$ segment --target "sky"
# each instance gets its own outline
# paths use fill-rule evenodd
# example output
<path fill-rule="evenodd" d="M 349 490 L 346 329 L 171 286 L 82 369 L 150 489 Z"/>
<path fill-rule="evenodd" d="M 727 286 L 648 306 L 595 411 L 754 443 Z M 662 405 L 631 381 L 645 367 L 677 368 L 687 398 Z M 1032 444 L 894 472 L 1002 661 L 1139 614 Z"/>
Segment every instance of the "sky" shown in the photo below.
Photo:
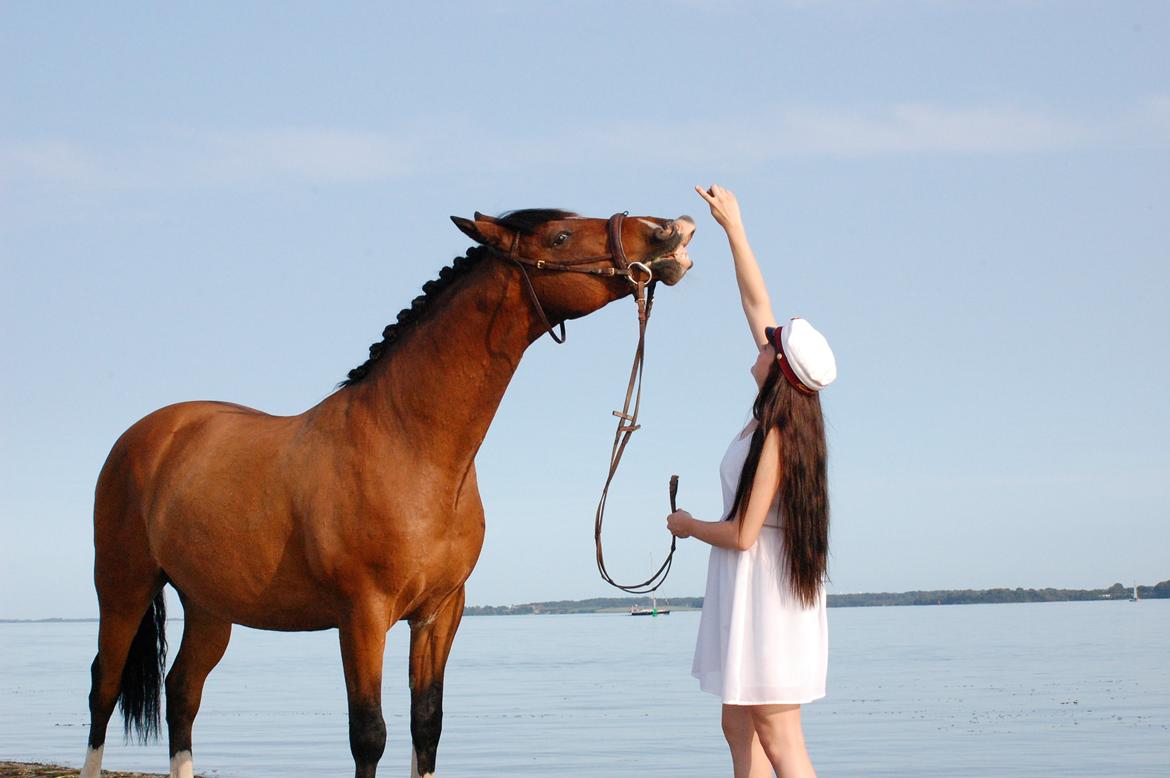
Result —
<path fill-rule="evenodd" d="M 691 187 L 717 182 L 735 191 L 779 317 L 804 315 L 830 338 L 840 377 L 823 395 L 830 444 L 831 592 L 997 587 L 1090 587 L 1170 579 L 1170 6 L 1162 2 L 871 0 L 691 2 L 268 3 L 188 5 L 0 3 L 0 401 L 0 618 L 94 617 L 92 510 L 94 480 L 114 440 L 135 420 L 173 401 L 220 398 L 279 414 L 299 413 L 325 398 L 425 282 L 470 245 L 447 217 L 533 206 L 695 218 L 694 268 L 679 286 L 659 289 L 648 333 L 642 418 L 607 501 L 606 563 L 618 580 L 642 580 L 666 552 L 667 479 L 680 474 L 679 505 L 700 518 L 719 518 L 719 459 L 749 417 L 756 350 L 743 320 L 726 240 Z M 476 460 L 488 534 L 466 601 L 478 605 L 617 595 L 597 577 L 592 525 L 637 335 L 634 302 L 626 298 L 569 325 L 564 346 L 543 337 L 528 349 Z M 702 595 L 709 547 L 684 540 L 663 597 Z"/>

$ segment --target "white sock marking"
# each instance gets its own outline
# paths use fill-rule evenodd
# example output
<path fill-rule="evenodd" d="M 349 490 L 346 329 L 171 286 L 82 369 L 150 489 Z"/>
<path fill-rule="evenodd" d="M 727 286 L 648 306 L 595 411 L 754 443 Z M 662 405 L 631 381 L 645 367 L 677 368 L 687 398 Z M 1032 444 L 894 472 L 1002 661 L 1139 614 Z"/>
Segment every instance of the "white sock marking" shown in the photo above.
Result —
<path fill-rule="evenodd" d="M 177 753 L 172 757 L 170 767 L 170 778 L 194 778 L 192 752 L 184 750 Z"/>
<path fill-rule="evenodd" d="M 80 778 L 100 778 L 102 758 L 104 751 L 104 745 L 94 749 L 91 747 L 87 747 L 86 757 L 84 765 L 80 773 Z"/>
<path fill-rule="evenodd" d="M 417 754 L 412 748 L 411 778 L 435 778 L 435 773 L 428 773 L 424 775 L 420 775 L 418 771 Z"/>

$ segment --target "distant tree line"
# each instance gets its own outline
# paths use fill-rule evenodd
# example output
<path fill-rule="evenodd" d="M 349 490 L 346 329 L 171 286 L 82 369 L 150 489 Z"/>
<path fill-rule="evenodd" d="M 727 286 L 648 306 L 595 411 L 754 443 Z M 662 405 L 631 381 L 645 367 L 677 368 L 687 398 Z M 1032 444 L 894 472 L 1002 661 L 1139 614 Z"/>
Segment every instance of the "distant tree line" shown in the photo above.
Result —
<path fill-rule="evenodd" d="M 829 595 L 829 607 L 853 607 L 876 606 L 1040 602 L 1105 600 L 1129 600 L 1134 590 L 1120 583 L 1116 583 L 1105 589 L 1058 589 L 1050 588 L 1038 589 L 1010 588 L 920 591 L 896 593 L 869 593 Z M 1170 598 L 1170 579 L 1151 586 L 1138 586 L 1138 599 L 1159 599 Z"/>
<path fill-rule="evenodd" d="M 1115 600 L 1129 600 L 1134 590 L 1118 582 L 1104 589 L 1034 589 L 1014 588 L 915 591 L 896 593 L 832 594 L 828 596 L 828 607 L 852 607 L 1039 602 Z M 635 605 L 650 607 L 650 597 L 616 597 L 540 602 L 503 606 L 470 606 L 465 609 L 465 615 L 573 614 L 628 610 Z M 1138 599 L 1170 599 L 1170 579 L 1151 586 L 1138 586 Z M 683 597 L 658 601 L 658 608 L 693 609 L 702 607 L 703 597 Z"/>
<path fill-rule="evenodd" d="M 652 602 L 650 597 L 621 597 L 619 598 L 595 598 L 583 600 L 566 600 L 530 603 L 505 606 L 470 606 L 465 608 L 464 615 L 507 615 L 595 613 L 607 611 L 627 611 L 633 606 L 638 605 L 650 607 Z M 693 609 L 702 608 L 703 597 L 684 597 L 658 601 L 658 609 Z"/>

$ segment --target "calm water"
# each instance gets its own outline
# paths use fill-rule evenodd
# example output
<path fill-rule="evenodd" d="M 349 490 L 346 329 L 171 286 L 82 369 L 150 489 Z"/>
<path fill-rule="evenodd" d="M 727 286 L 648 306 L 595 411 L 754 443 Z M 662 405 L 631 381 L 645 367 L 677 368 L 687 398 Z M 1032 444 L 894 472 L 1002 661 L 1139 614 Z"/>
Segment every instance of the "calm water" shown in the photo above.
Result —
<path fill-rule="evenodd" d="M 805 707 L 805 732 L 819 776 L 1170 776 L 1170 601 L 831 609 L 829 697 Z M 448 669 L 445 724 L 438 768 L 441 776 L 717 776 L 731 773 L 720 731 L 718 700 L 699 692 L 689 670 L 698 613 L 678 613 L 654 619 L 613 615 L 478 617 L 464 619 Z M 279 634 L 237 629 L 226 657 L 209 679 L 195 733 L 196 769 L 209 776 L 352 776 L 337 633 Z M 0 624 L 0 758 L 80 764 L 86 740 L 88 669 L 95 643 L 96 623 L 72 624 Z M 409 635 L 404 624 L 392 630 L 386 659 L 385 708 L 390 738 L 381 773 L 407 776 L 410 762 L 405 653 Z M 122 746 L 112 723 L 105 765 L 112 769 L 165 770 L 165 746 Z M 182 623 L 170 624 L 171 646 L 177 646 Z"/>

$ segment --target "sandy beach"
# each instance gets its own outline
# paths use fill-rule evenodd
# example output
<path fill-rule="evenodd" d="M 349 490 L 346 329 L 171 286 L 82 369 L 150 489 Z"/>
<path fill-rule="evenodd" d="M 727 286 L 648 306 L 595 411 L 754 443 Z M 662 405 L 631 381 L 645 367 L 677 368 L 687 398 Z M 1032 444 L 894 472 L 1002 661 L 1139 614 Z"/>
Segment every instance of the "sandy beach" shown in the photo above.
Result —
<path fill-rule="evenodd" d="M 40 763 L 0 762 L 0 778 L 73 778 L 80 775 L 80 769 Z M 103 770 L 103 778 L 166 778 L 165 774 L 132 772 L 122 772 Z"/>

